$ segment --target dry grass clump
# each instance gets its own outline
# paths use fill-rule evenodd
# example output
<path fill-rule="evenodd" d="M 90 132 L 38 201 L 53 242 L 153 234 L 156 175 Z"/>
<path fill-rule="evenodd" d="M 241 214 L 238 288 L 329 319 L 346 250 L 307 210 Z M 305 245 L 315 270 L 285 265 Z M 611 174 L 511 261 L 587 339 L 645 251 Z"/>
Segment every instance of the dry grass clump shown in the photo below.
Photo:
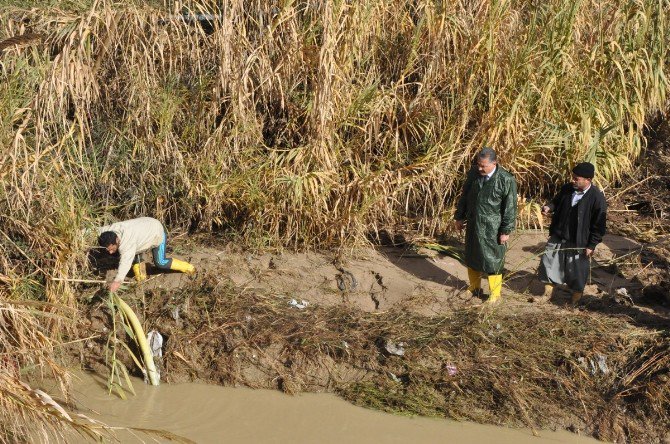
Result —
<path fill-rule="evenodd" d="M 52 313 L 53 307 L 27 302 L 21 303 L 9 301 L 4 293 L 0 292 L 0 442 L 65 441 L 65 432 L 75 432 L 95 440 L 102 439 L 103 425 L 84 416 L 68 412 L 62 404 L 43 391 L 32 387 L 23 380 L 26 372 L 30 371 L 39 376 L 52 378 L 60 384 L 61 395 L 68 401 L 68 375 L 64 368 L 59 366 L 54 348 L 56 342 L 49 337 L 48 326 L 58 316 Z"/>
<path fill-rule="evenodd" d="M 54 9 L 2 9 L 2 126 L 0 136 L 8 150 L 0 168 L 6 180 L 5 193 L 9 218 L 47 231 L 59 216 L 76 212 L 95 219 L 111 208 L 118 217 L 150 213 L 173 224 L 232 228 L 262 243 L 325 243 L 362 239 L 368 230 L 409 222 L 427 235 L 442 231 L 472 154 L 486 143 L 499 149 L 503 164 L 517 176 L 526 199 L 554 186 L 577 160 L 588 159 L 598 164 L 599 181 L 615 180 L 628 170 L 644 144 L 641 138 L 646 116 L 667 107 L 667 17 L 660 2 L 500 2 L 448 3 L 369 0 L 355 3 L 291 2 L 275 5 L 255 2 L 227 3 L 217 7 L 189 1 L 180 9 L 95 2 L 84 13 Z M 210 14 L 202 23 L 194 19 L 199 14 Z M 69 243 L 70 233 L 58 233 Z"/>
<path fill-rule="evenodd" d="M 597 164 L 601 183 L 618 179 L 645 146 L 641 137 L 647 115 L 666 108 L 668 32 L 664 4 L 652 1 L 570 2 L 471 2 L 467 4 L 370 0 L 351 4 L 341 2 L 227 3 L 216 8 L 207 3 L 185 2 L 182 9 L 95 1 L 83 12 L 75 9 L 3 7 L 0 11 L 0 143 L 5 149 L 0 165 L 0 212 L 4 258 L 11 258 L 2 274 L 76 275 L 85 265 L 78 254 L 86 244 L 80 228 L 100 223 L 112 213 L 119 218 L 151 214 L 172 226 L 229 229 L 258 245 L 317 245 L 363 241 L 368 232 L 391 227 L 408 227 L 428 236 L 447 230 L 454 201 L 475 150 L 491 143 L 520 182 L 523 224 L 534 226 L 541 191 L 553 188 L 573 163 L 586 158 Z M 48 300 L 72 305 L 74 297 L 66 286 L 46 287 Z"/>
<path fill-rule="evenodd" d="M 670 391 L 669 384 L 670 344 L 665 333 L 633 328 L 620 322 L 580 313 L 557 313 L 465 310 L 444 316 L 428 317 L 400 310 L 369 314 L 344 305 L 330 307 L 310 306 L 301 310 L 289 305 L 285 298 L 238 290 L 211 276 L 198 282 L 198 288 L 169 294 L 157 291 L 148 296 L 147 316 L 167 338 L 164 375 L 169 380 L 179 380 L 186 376 L 225 384 L 279 388 L 290 393 L 308 390 L 333 391 L 356 404 L 402 414 L 439 416 L 480 422 L 538 428 L 570 428 L 612 442 L 648 442 L 662 439 L 670 424 Z M 389 352 L 394 348 L 403 347 L 403 357 Z"/>

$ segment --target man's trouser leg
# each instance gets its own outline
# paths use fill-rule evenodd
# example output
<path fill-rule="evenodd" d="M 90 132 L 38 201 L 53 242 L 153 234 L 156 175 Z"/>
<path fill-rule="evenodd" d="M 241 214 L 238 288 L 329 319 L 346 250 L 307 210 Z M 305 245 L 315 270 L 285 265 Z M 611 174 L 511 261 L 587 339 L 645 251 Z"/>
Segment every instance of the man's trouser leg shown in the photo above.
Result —
<path fill-rule="evenodd" d="M 584 289 L 587 282 L 590 270 L 590 260 L 583 251 L 577 250 L 571 250 L 567 256 L 565 268 L 566 270 L 566 279 L 568 287 L 572 290 L 571 303 L 576 305 L 580 300 L 582 298 Z"/>
<path fill-rule="evenodd" d="M 165 256 L 166 248 L 166 235 L 164 232 L 164 240 L 160 245 L 152 250 L 154 262 L 159 269 L 179 271 L 185 273 L 194 273 L 195 269 L 190 263 L 173 258 L 168 258 Z"/>
<path fill-rule="evenodd" d="M 488 279 L 490 291 L 490 296 L 488 300 L 489 303 L 494 303 L 498 301 L 501 297 L 502 283 L 502 274 L 495 275 L 488 275 Z"/>
<path fill-rule="evenodd" d="M 544 283 L 544 291 L 543 296 L 549 298 L 552 296 L 555 284 L 559 284 L 564 283 L 564 265 L 565 261 L 564 242 L 554 237 L 550 237 L 546 245 L 544 254 L 542 255 L 538 269 L 538 276 L 540 281 Z"/>
<path fill-rule="evenodd" d="M 467 266 L 468 277 L 469 281 L 468 291 L 472 293 L 476 293 L 477 291 L 481 289 L 481 272 L 475 270 Z"/>
<path fill-rule="evenodd" d="M 141 282 L 147 278 L 145 266 L 141 259 L 141 255 L 139 254 L 135 256 L 132 267 L 136 281 Z"/>

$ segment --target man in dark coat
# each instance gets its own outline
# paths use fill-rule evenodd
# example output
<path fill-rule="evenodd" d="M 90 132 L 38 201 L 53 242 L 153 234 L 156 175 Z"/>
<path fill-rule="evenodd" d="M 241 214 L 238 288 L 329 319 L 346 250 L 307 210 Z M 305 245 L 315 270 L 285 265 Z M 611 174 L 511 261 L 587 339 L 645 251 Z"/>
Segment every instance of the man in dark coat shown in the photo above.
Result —
<path fill-rule="evenodd" d="M 497 156 L 493 149 L 486 147 L 477 154 L 477 164 L 468 173 L 461 197 L 458 202 L 455 216 L 456 226 L 459 231 L 466 227 L 465 252 L 465 263 L 468 269 L 469 284 L 468 291 L 480 294 L 482 273 L 487 273 L 490 291 L 489 303 L 493 303 L 500 299 L 502 284 L 502 273 L 507 242 L 515 224 L 517 208 L 516 182 L 513 176 L 497 164 Z"/>
<path fill-rule="evenodd" d="M 545 282 L 545 296 L 550 296 L 553 291 L 553 284 L 566 284 L 572 291 L 572 303 L 576 304 L 581 298 L 587 281 L 590 269 L 590 258 L 606 231 L 606 213 L 607 207 L 604 195 L 592 182 L 595 169 L 593 164 L 585 162 L 577 165 L 572 171 L 572 181 L 562 187 L 560 191 L 549 204 L 542 207 L 543 214 L 553 213 L 550 228 L 550 236 L 538 271 L 540 280 Z"/>

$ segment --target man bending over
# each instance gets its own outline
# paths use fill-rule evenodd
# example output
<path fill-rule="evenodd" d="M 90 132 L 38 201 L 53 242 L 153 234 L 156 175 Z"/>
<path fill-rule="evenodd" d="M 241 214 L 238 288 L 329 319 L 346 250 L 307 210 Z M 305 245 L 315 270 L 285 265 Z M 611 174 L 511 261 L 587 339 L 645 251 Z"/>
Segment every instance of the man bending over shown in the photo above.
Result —
<path fill-rule="evenodd" d="M 108 284 L 109 290 L 114 293 L 120 286 L 132 266 L 137 282 L 146 279 L 146 275 L 142 269 L 141 253 L 151 249 L 155 266 L 164 270 L 174 270 L 186 273 L 194 273 L 195 269 L 190 263 L 165 256 L 166 244 L 166 234 L 162 223 L 156 219 L 148 217 L 142 217 L 111 224 L 98 229 L 99 236 L 98 240 L 100 246 L 105 248 L 109 254 L 120 253 L 120 262 L 116 276 L 112 282 Z"/>

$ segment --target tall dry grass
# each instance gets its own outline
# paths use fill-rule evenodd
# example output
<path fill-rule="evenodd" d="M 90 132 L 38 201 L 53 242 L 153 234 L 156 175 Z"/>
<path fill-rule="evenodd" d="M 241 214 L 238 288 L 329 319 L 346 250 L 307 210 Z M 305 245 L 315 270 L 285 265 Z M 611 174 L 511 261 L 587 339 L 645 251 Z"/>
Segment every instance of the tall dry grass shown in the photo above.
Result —
<path fill-rule="evenodd" d="M 83 415 L 67 411 L 69 376 L 65 368 L 59 365 L 56 351 L 57 343 L 50 335 L 45 326 L 60 316 L 54 313 L 56 309 L 73 314 L 76 309 L 68 307 L 56 307 L 52 304 L 24 301 L 8 301 L 7 293 L 0 291 L 0 443 L 66 441 L 64 432 L 70 431 L 70 439 L 77 433 L 95 440 L 99 440 L 109 433 L 102 424 Z M 59 396 L 66 401 L 56 400 L 49 394 L 26 382 L 25 378 L 26 374 L 32 374 L 36 380 L 41 377 L 50 378 L 55 382 Z"/>
<path fill-rule="evenodd" d="M 430 1 L 368 1 L 351 3 L 342 1 L 226 2 L 217 8 L 186 2 L 182 9 L 124 7 L 100 0 L 84 13 L 51 10 L 4 10 L 0 35 L 9 39 L 29 35 L 25 44 L 5 47 L 2 53 L 2 136 L 6 154 L 1 166 L 4 181 L 3 202 L 11 232 L 26 232 L 37 226 L 70 248 L 73 230 L 82 219 L 98 218 L 110 211 L 119 218 L 147 213 L 181 226 L 223 226 L 272 243 L 326 243 L 356 239 L 377 228 L 409 224 L 429 235 L 445 229 L 452 203 L 475 151 L 486 143 L 497 148 L 505 166 L 515 174 L 525 197 L 535 197 L 561 180 L 575 161 L 594 160 L 602 183 L 618 179 L 644 147 L 641 137 L 647 115 L 667 108 L 667 1 L 556 2 L 473 1 L 442 4 Z M 187 21 L 181 13 L 218 15 L 207 29 Z"/>
<path fill-rule="evenodd" d="M 0 8 L 0 278 L 10 300 L 38 300 L 73 307 L 77 299 L 68 285 L 50 281 L 50 276 L 76 276 L 86 265 L 81 254 L 87 242 L 81 230 L 108 217 L 156 216 L 173 226 L 229 229 L 260 245 L 308 246 L 353 243 L 380 229 L 406 227 L 430 236 L 447 229 L 455 199 L 474 152 L 486 143 L 498 149 L 503 165 L 517 177 L 525 203 L 554 188 L 574 163 L 586 159 L 596 163 L 601 184 L 617 181 L 644 147 L 642 134 L 647 116 L 667 109 L 668 5 L 667 0 L 558 1 L 470 0 L 459 2 L 365 0 L 356 2 L 318 0 L 273 2 L 235 0 L 215 3 L 174 2 L 161 6 L 136 6 L 100 0 L 65 9 L 49 6 L 30 9 L 16 6 Z M 59 319 L 49 320 L 47 337 L 58 338 L 71 325 Z M 188 18 L 196 14 L 216 15 L 205 27 Z"/>

